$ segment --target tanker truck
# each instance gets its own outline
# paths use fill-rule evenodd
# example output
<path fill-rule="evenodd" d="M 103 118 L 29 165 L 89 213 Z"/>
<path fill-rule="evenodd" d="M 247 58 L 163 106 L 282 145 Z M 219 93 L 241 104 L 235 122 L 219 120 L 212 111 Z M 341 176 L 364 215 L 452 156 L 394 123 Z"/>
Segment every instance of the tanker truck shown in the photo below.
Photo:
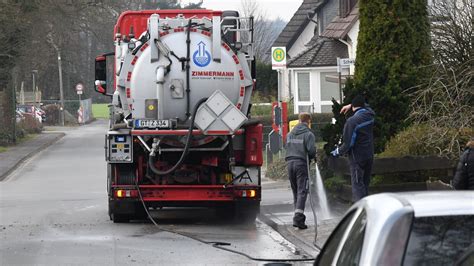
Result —
<path fill-rule="evenodd" d="M 261 196 L 262 124 L 250 118 L 252 92 L 255 86 L 255 68 L 253 48 L 253 17 L 244 18 L 234 11 L 202 10 L 162 10 L 128 11 L 120 15 L 114 29 L 114 43 L 115 51 L 97 56 L 95 60 L 95 91 L 111 97 L 109 127 L 105 137 L 105 155 L 107 166 L 108 215 L 115 223 L 147 218 L 147 210 L 174 207 L 199 207 L 214 208 L 219 216 L 236 221 L 253 221 L 259 212 Z"/>

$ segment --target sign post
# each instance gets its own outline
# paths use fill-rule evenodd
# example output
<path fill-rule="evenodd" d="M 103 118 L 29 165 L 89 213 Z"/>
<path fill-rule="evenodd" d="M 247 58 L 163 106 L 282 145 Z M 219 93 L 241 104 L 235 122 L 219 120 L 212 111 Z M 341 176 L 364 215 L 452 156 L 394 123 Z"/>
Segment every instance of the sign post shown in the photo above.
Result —
<path fill-rule="evenodd" d="M 342 72 L 347 68 L 350 74 L 350 67 L 355 64 L 355 59 L 353 58 L 339 58 L 338 56 L 337 61 L 338 80 L 340 96 L 340 100 L 341 104 L 343 101 L 342 82 L 341 83 L 342 76 Z"/>
<path fill-rule="evenodd" d="M 82 83 L 77 83 L 79 84 L 76 84 L 75 88 L 79 98 L 79 101 L 81 101 L 81 95 L 83 94 L 83 90 L 84 88 Z"/>
<path fill-rule="evenodd" d="M 286 47 L 282 46 L 280 47 L 272 47 L 271 52 L 272 58 L 272 69 L 277 70 L 278 76 L 278 96 L 277 101 L 278 105 L 277 108 L 274 108 L 274 111 L 278 110 L 281 114 L 282 103 L 281 95 L 282 85 L 282 74 L 281 70 L 286 68 L 287 58 Z M 280 114 L 279 118 L 278 116 L 279 121 L 274 121 L 278 126 L 278 131 L 276 136 L 278 136 L 280 145 L 271 145 L 270 147 L 281 149 L 282 137 L 282 118 Z M 270 138 L 272 135 L 268 137 Z"/>

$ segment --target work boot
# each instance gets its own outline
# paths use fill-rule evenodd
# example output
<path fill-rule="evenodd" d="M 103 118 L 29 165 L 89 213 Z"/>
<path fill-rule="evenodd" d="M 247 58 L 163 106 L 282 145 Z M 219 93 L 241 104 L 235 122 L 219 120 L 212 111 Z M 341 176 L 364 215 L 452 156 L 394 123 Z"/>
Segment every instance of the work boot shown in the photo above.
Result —
<path fill-rule="evenodd" d="M 293 226 L 296 227 L 300 229 L 307 229 L 307 225 L 305 225 L 305 222 L 306 218 L 304 214 L 300 213 L 295 213 L 294 217 L 293 218 Z"/>

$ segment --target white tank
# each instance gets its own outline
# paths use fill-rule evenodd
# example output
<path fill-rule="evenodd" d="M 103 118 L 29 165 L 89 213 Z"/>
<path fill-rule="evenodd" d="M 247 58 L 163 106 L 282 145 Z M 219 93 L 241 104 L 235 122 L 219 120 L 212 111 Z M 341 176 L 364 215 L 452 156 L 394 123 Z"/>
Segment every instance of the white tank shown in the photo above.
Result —
<path fill-rule="evenodd" d="M 137 119 L 142 118 L 175 119 L 182 121 L 187 120 L 186 70 L 178 59 L 173 56 L 166 57 L 161 52 L 158 61 L 152 62 L 151 41 L 147 41 L 134 55 L 130 51 L 123 59 L 123 63 L 120 75 L 122 79 L 118 84 L 124 90 L 132 116 Z M 190 92 L 190 113 L 198 101 L 202 98 L 209 97 L 215 90 L 219 90 L 238 108 L 246 115 L 252 88 L 252 81 L 248 64 L 243 53 L 235 53 L 225 42 L 221 42 L 220 49 L 220 61 L 213 60 L 212 37 L 211 32 L 193 28 L 190 34 L 190 82 L 189 86 Z M 185 58 L 187 54 L 187 34 L 186 29 L 180 28 L 159 32 L 161 42 L 179 58 Z M 166 71 L 163 82 L 159 83 L 159 68 L 164 69 L 168 65 L 170 71 Z M 154 99 L 158 106 L 151 107 Z M 153 113 L 156 117 L 150 117 Z"/>

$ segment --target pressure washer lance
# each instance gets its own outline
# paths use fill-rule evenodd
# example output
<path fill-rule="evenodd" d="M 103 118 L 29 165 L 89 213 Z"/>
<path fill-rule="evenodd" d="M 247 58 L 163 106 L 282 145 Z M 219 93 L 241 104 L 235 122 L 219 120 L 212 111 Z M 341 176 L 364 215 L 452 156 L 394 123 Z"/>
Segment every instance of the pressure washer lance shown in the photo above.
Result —
<path fill-rule="evenodd" d="M 315 234 L 314 238 L 313 245 L 319 248 L 319 247 L 316 242 L 317 238 L 318 231 L 317 226 L 317 216 L 315 208 L 316 202 L 312 202 L 315 201 L 317 196 L 316 193 L 316 179 L 315 181 L 316 175 L 312 176 L 311 174 L 310 167 L 310 160 L 308 155 L 307 157 L 307 163 L 308 179 L 306 183 L 306 186 L 309 192 L 309 197 L 310 207 L 311 207 L 314 218 L 314 222 Z"/>

